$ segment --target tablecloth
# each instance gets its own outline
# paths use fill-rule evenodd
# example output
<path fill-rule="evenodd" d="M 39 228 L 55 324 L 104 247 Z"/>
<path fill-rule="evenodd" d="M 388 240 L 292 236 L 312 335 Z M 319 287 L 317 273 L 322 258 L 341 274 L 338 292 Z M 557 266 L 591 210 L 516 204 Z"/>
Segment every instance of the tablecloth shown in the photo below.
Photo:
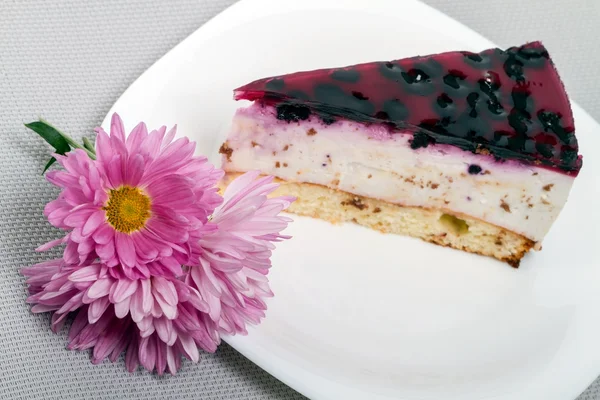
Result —
<path fill-rule="evenodd" d="M 86 352 L 66 351 L 65 330 L 56 336 L 48 329 L 48 316 L 31 314 L 25 302 L 26 290 L 19 268 L 47 258 L 48 254 L 37 254 L 32 251 L 37 245 L 56 237 L 56 233 L 43 218 L 42 209 L 58 193 L 39 176 L 48 155 L 48 146 L 21 125 L 42 116 L 69 132 L 80 134 L 89 132 L 100 123 L 114 101 L 145 69 L 202 24 L 235 1 L 231 0 L 119 0 L 97 1 L 62 0 L 0 0 L 0 398 L 5 399 L 268 399 L 299 399 L 304 398 L 266 373 L 224 343 L 215 354 L 204 354 L 198 366 L 186 361 L 178 376 L 160 377 L 141 371 L 129 375 L 121 362 L 92 365 Z M 600 19 L 600 1 L 589 0 L 426 0 L 430 4 L 466 24 L 502 46 L 508 46 L 529 40 L 542 39 L 551 51 L 571 96 L 596 118 L 600 118 L 600 94 L 598 89 L 600 54 L 598 42 Z M 578 400 L 600 399 L 600 381 L 596 381 Z"/>

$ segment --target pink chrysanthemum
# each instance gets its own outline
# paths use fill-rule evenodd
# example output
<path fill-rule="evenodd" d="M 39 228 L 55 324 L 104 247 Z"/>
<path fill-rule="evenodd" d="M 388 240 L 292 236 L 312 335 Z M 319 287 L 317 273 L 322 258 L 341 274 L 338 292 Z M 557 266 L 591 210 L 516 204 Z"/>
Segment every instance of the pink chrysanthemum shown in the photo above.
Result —
<path fill-rule="evenodd" d="M 52 329 L 56 332 L 62 327 L 67 316 L 72 313 L 76 316 L 69 330 L 68 349 L 81 350 L 93 348 L 92 363 L 98 363 L 107 358 L 114 362 L 122 353 L 126 351 L 126 367 L 131 373 L 140 364 L 149 371 L 156 370 L 161 375 L 166 369 L 173 374 L 179 369 L 181 355 L 195 362 L 199 360 L 198 346 L 206 351 L 214 352 L 220 340 L 214 323 L 207 315 L 208 306 L 195 289 L 180 279 L 162 277 L 134 280 L 126 278 L 115 278 L 108 273 L 109 267 L 96 263 L 84 266 L 65 264 L 61 258 L 23 269 L 31 294 L 27 302 L 36 304 L 31 309 L 36 313 L 52 311 Z"/>
<path fill-rule="evenodd" d="M 271 255 L 274 248 L 273 243 L 290 237 L 279 234 L 292 219 L 278 215 L 295 200 L 291 197 L 267 198 L 279 185 L 272 182 L 274 177 L 263 177 L 258 179 L 258 172 L 249 172 L 239 177 L 228 186 L 224 194 L 224 204 L 216 210 L 211 219 L 211 223 L 216 228 L 202 236 L 200 243 L 202 250 L 200 257 L 200 266 L 190 268 L 187 282 L 198 289 L 202 297 L 208 304 L 210 318 L 217 323 L 221 331 L 231 334 L 238 333 L 246 334 L 246 323 L 257 324 L 263 316 L 266 309 L 265 298 L 272 296 L 266 276 L 271 266 Z"/>
<path fill-rule="evenodd" d="M 200 253 L 199 246 L 200 233 L 209 216 L 222 200 L 214 186 L 224 173 L 208 163 L 205 157 L 194 157 L 195 144 L 184 137 L 174 141 L 176 127 L 167 132 L 165 127 L 148 133 L 145 123 L 138 124 L 126 139 L 122 120 L 114 113 L 109 137 L 101 128 L 97 129 L 96 154 L 98 160 L 93 160 L 80 148 L 63 156 L 54 155 L 65 170 L 48 172 L 47 179 L 62 189 L 58 198 L 46 205 L 44 212 L 51 224 L 68 232 L 66 236 L 39 247 L 43 250 L 65 242 L 64 258 L 67 264 L 83 263 L 91 254 L 98 256 L 102 263 L 110 267 L 121 265 L 123 275 L 131 279 L 162 275 L 168 271 L 176 276 L 181 275 L 181 265 L 199 263 L 190 256 Z"/>
<path fill-rule="evenodd" d="M 199 263 L 165 271 L 149 266 L 149 276 L 128 277 L 122 264 L 109 266 L 96 258 L 94 252 L 84 253 L 71 263 L 65 258 L 41 263 L 21 270 L 27 278 L 30 295 L 27 302 L 34 304 L 32 312 L 52 312 L 52 328 L 55 332 L 62 327 L 68 315 L 74 315 L 74 320 L 69 330 L 68 349 L 83 350 L 93 348 L 92 363 L 98 363 L 107 358 L 114 362 L 124 351 L 127 370 L 134 371 L 140 363 L 146 369 L 162 374 L 167 371 L 173 374 L 179 369 L 182 355 L 196 363 L 199 358 L 199 348 L 209 352 L 215 351 L 220 341 L 220 333 L 246 333 L 246 325 L 259 323 L 266 309 L 265 298 L 272 296 L 266 276 L 271 265 L 270 257 L 276 241 L 289 238 L 280 233 L 291 220 L 279 215 L 295 199 L 288 197 L 267 198 L 279 185 L 272 183 L 272 177 L 259 178 L 255 171 L 235 179 L 225 191 L 224 200 L 207 222 L 194 231 L 195 241 L 189 248 L 189 257 Z"/>

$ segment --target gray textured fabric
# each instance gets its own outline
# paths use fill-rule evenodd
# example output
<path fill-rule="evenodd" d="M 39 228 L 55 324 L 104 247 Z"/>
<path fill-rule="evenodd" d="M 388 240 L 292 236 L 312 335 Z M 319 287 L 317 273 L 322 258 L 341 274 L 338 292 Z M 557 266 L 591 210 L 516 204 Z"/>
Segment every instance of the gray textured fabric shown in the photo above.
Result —
<path fill-rule="evenodd" d="M 29 0 L 23 1 L 0 0 L 0 351 L 0 399 L 118 398 L 137 399 L 299 399 L 303 397 L 276 380 L 226 345 L 221 346 L 216 355 L 205 354 L 198 366 L 187 362 L 178 376 L 159 378 L 141 371 L 131 375 L 125 372 L 122 362 L 91 366 L 88 353 L 65 351 L 65 330 L 59 336 L 49 332 L 47 316 L 33 316 L 24 302 L 27 292 L 18 268 L 49 257 L 31 252 L 35 246 L 57 236 L 42 217 L 43 205 L 58 194 L 39 176 L 49 150 L 41 141 L 23 128 L 22 123 L 43 116 L 69 132 L 80 134 L 89 131 L 100 122 L 115 100 L 135 78 L 173 46 L 235 0 L 111 1 L 94 2 Z M 600 117 L 599 92 L 590 90 L 600 78 L 598 70 L 588 67 L 600 63 L 600 54 L 596 52 L 592 61 L 584 52 L 597 47 L 600 3 L 595 0 L 493 0 L 427 0 L 432 4 L 504 46 L 540 37 L 550 47 L 571 95 L 596 117 Z M 579 400 L 600 399 L 600 383 L 596 381 Z"/>

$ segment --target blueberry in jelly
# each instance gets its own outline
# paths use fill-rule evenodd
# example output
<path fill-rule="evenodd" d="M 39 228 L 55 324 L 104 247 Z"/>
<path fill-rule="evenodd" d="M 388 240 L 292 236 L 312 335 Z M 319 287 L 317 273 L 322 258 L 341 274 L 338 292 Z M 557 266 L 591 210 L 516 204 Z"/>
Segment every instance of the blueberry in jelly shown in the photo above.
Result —
<path fill-rule="evenodd" d="M 553 146 L 543 143 L 537 143 L 535 146 L 537 151 L 544 157 L 547 158 L 551 158 L 553 155 Z"/>
<path fill-rule="evenodd" d="M 462 52 L 461 52 L 464 56 L 464 57 L 473 62 L 480 63 L 484 60 L 483 59 L 481 55 L 476 53 L 464 51 Z"/>
<path fill-rule="evenodd" d="M 323 116 L 321 119 L 324 124 L 326 125 L 330 125 L 334 123 L 336 121 L 335 118 L 334 118 L 330 116 Z"/>
<path fill-rule="evenodd" d="M 520 48 L 513 48 L 509 49 L 511 53 L 515 55 L 515 57 L 523 63 L 525 67 L 536 69 L 543 68 L 549 60 L 549 55 L 547 50 L 541 48 L 529 47 L 522 47 Z"/>
<path fill-rule="evenodd" d="M 354 69 L 341 69 L 334 71 L 331 75 L 332 79 L 342 82 L 355 83 L 359 81 L 361 77 L 360 72 Z"/>
<path fill-rule="evenodd" d="M 480 95 L 476 92 L 471 92 L 467 97 L 467 104 L 472 108 L 476 108 Z"/>
<path fill-rule="evenodd" d="M 287 92 L 287 96 L 291 98 L 301 100 L 305 100 L 303 101 L 309 100 L 310 97 L 304 92 L 299 90 L 292 90 Z"/>
<path fill-rule="evenodd" d="M 346 94 L 343 89 L 336 85 L 327 83 L 322 83 L 315 86 L 314 91 L 316 100 L 327 105 L 346 108 L 368 115 L 372 115 L 374 112 L 374 105 L 368 101 L 359 99 L 351 95 Z"/>
<path fill-rule="evenodd" d="M 462 72 L 457 70 L 450 70 L 448 74 L 443 77 L 443 79 L 444 83 L 454 89 L 458 89 L 462 86 L 460 82 L 465 80 L 466 79 L 466 75 Z"/>
<path fill-rule="evenodd" d="M 545 48 L 541 47 L 521 46 L 523 47 L 517 48 L 514 47 L 510 49 L 516 50 L 516 54 L 522 58 L 526 60 L 536 59 L 543 58 L 547 60 L 550 58 L 548 52 Z"/>
<path fill-rule="evenodd" d="M 356 91 L 352 91 L 352 95 L 356 98 L 360 100 L 368 100 L 368 97 L 366 97 L 360 92 Z"/>
<path fill-rule="evenodd" d="M 571 165 L 578 159 L 577 150 L 568 148 L 566 149 L 563 148 L 562 153 L 561 161 L 563 161 L 563 163 L 567 165 Z"/>
<path fill-rule="evenodd" d="M 449 117 L 453 118 L 456 112 L 456 107 L 453 100 L 445 93 L 443 93 L 437 97 L 432 106 L 433 109 L 439 117 Z"/>
<path fill-rule="evenodd" d="M 469 66 L 477 69 L 481 69 L 490 68 L 492 63 L 490 58 L 488 54 L 482 53 L 479 54 L 470 52 L 463 51 L 461 52 L 464 57 L 465 63 Z"/>
<path fill-rule="evenodd" d="M 282 120 L 289 122 L 293 121 L 295 122 L 308 119 L 310 115 L 310 111 L 308 107 L 298 105 L 286 104 L 281 104 L 277 106 L 277 119 Z"/>
<path fill-rule="evenodd" d="M 428 131 L 433 133 L 444 134 L 449 134 L 447 129 L 451 121 L 449 117 L 445 117 L 440 119 L 431 119 L 423 120 L 418 126 Z"/>
<path fill-rule="evenodd" d="M 523 87 L 515 86 L 511 92 L 512 103 L 514 108 L 521 110 L 529 110 L 534 108 L 533 100 L 530 96 L 530 91 Z"/>
<path fill-rule="evenodd" d="M 513 55 L 509 55 L 509 56 L 505 62 L 503 67 L 507 75 L 513 79 L 518 80 L 516 81 L 524 80 L 523 72 L 523 68 L 524 64 Z"/>
<path fill-rule="evenodd" d="M 441 108 L 446 108 L 453 103 L 453 100 L 445 93 L 443 93 L 437 97 L 436 101 L 437 105 Z"/>
<path fill-rule="evenodd" d="M 434 141 L 427 133 L 420 131 L 419 131 L 414 134 L 412 139 L 410 142 L 410 146 L 414 151 L 414 149 L 423 148 L 427 148 L 430 143 L 434 143 Z"/>
<path fill-rule="evenodd" d="M 475 142 L 484 143 L 488 142 L 490 138 L 486 136 L 488 133 L 490 128 L 488 123 L 482 118 L 475 118 L 471 116 L 473 110 L 465 110 L 456 120 L 455 125 L 460 129 L 454 129 L 452 133 L 453 136 L 464 138 Z"/>
<path fill-rule="evenodd" d="M 388 115 L 390 120 L 395 121 L 401 121 L 407 119 L 408 115 L 409 115 L 407 107 L 403 103 L 396 99 L 391 99 L 393 100 L 388 100 L 383 103 L 383 111 Z"/>
<path fill-rule="evenodd" d="M 471 92 L 467 97 L 467 103 L 471 109 L 469 112 L 469 114 L 472 118 L 476 118 L 478 116 L 477 107 L 477 106 L 480 96 L 477 92 Z"/>
<path fill-rule="evenodd" d="M 494 141 L 496 146 L 501 147 L 505 147 L 507 146 L 509 142 L 510 134 L 498 136 L 497 136 L 495 132 L 494 137 L 495 135 L 495 139 Z"/>
<path fill-rule="evenodd" d="M 496 72 L 490 71 L 486 71 L 484 78 L 480 79 L 478 82 L 480 90 L 486 94 L 491 94 L 499 90 L 501 86 L 500 76 Z"/>
<path fill-rule="evenodd" d="M 527 140 L 529 140 L 526 136 L 522 135 L 517 135 L 510 137 L 508 140 L 508 146 L 511 150 L 515 151 L 522 152 L 525 147 L 525 144 Z"/>
<path fill-rule="evenodd" d="M 487 107 L 491 114 L 499 116 L 503 116 L 504 114 L 504 109 L 500 103 L 497 99 L 496 96 L 490 96 L 490 97 L 486 102 L 488 107 Z"/>
<path fill-rule="evenodd" d="M 524 144 L 523 151 L 528 154 L 535 154 L 537 150 L 536 149 L 536 144 L 534 140 L 526 140 Z"/>
<path fill-rule="evenodd" d="M 528 127 L 531 123 L 531 118 L 530 114 L 526 111 L 513 108 L 510 113 L 508 118 L 509 124 L 515 131 L 519 136 L 525 136 L 528 130 Z"/>
<path fill-rule="evenodd" d="M 268 81 L 265 86 L 267 90 L 277 91 L 281 91 L 285 86 L 285 82 L 283 79 L 279 78 L 275 78 Z"/>
<path fill-rule="evenodd" d="M 375 118 L 383 120 L 387 120 L 389 119 L 389 115 L 384 111 L 379 111 L 375 114 Z"/>
<path fill-rule="evenodd" d="M 481 173 L 482 169 L 479 165 L 474 164 L 470 164 L 468 168 L 468 173 L 474 175 Z"/>
<path fill-rule="evenodd" d="M 432 84 L 431 77 L 422 70 L 417 68 L 413 68 L 405 72 L 401 72 L 402 80 L 405 84 L 405 88 L 411 93 L 417 94 L 423 96 L 431 94 L 435 91 L 435 86 Z"/>
<path fill-rule="evenodd" d="M 573 133 L 568 133 L 561 124 L 560 120 L 561 116 L 556 113 L 542 110 L 540 110 L 537 115 L 539 120 L 543 127 L 546 132 L 550 130 L 555 133 L 562 142 L 566 144 L 570 144 L 574 137 Z"/>
<path fill-rule="evenodd" d="M 383 76 L 391 80 L 393 80 L 399 83 L 402 81 L 402 73 L 406 72 L 399 64 L 388 62 L 384 63 L 379 63 L 379 73 Z"/>
<path fill-rule="evenodd" d="M 425 61 L 414 64 L 414 69 L 422 71 L 425 74 L 431 79 L 436 79 L 440 77 L 444 74 L 445 70 L 444 66 L 434 59 L 430 58 Z"/>

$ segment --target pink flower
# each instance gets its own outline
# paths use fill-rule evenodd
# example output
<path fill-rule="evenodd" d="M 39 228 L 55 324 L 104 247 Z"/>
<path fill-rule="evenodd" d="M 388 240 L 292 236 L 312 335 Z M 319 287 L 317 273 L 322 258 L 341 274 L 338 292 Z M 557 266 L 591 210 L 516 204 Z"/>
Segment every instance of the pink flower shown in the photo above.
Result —
<path fill-rule="evenodd" d="M 208 304 L 210 317 L 219 327 L 220 331 L 230 334 L 246 333 L 246 323 L 258 324 L 266 309 L 265 299 L 272 296 L 266 276 L 271 266 L 270 258 L 276 242 L 290 237 L 279 234 L 292 220 L 278 214 L 284 210 L 295 200 L 290 197 L 267 198 L 278 186 L 271 177 L 258 178 L 259 172 L 249 172 L 235 179 L 227 188 L 224 194 L 224 204 L 214 212 L 211 221 L 213 229 L 202 236 L 200 243 L 202 250 L 199 267 L 190 267 L 186 282 L 197 289 Z"/>
<path fill-rule="evenodd" d="M 132 280 L 125 277 L 117 279 L 108 273 L 109 267 L 98 263 L 82 266 L 65 264 L 61 258 L 22 269 L 30 288 L 29 303 L 34 303 L 32 313 L 53 312 L 52 329 L 56 332 L 61 328 L 70 312 L 76 315 L 69 331 L 68 349 L 81 350 L 93 348 L 92 363 L 100 363 L 105 357 L 114 362 L 122 352 L 126 352 L 126 367 L 131 373 L 140 364 L 149 371 L 156 370 L 160 375 L 167 369 L 172 375 L 179 369 L 181 355 L 195 362 L 199 360 L 199 347 L 213 353 L 220 341 L 215 324 L 207 315 L 208 306 L 197 291 L 180 279 L 159 276 L 146 279 Z"/>
<path fill-rule="evenodd" d="M 148 262 L 145 270 L 136 265 L 136 271 L 147 271 L 148 275 L 126 273 L 130 266 L 111 264 L 95 257 L 95 250 L 80 252 L 77 258 L 64 257 L 22 269 L 22 274 L 26 276 L 30 294 L 27 301 L 33 304 L 32 313 L 52 312 L 52 329 L 56 332 L 62 327 L 69 313 L 75 317 L 69 331 L 68 348 L 76 350 L 92 349 L 92 363 L 98 363 L 107 358 L 114 362 L 124 351 L 127 370 L 134 371 L 139 364 L 150 371 L 175 373 L 180 367 L 181 356 L 198 363 L 200 349 L 213 353 L 219 344 L 221 334 L 246 333 L 246 324 L 258 324 L 266 311 L 265 299 L 272 295 L 266 276 L 271 266 L 270 259 L 275 242 L 289 238 L 280 233 L 292 220 L 279 215 L 295 199 L 288 197 L 268 197 L 278 186 L 271 177 L 260 178 L 257 171 L 236 178 L 225 191 L 223 204 L 191 232 L 186 257 L 197 262 L 183 267 L 163 269 L 155 266 L 158 261 Z M 81 173 L 92 170 L 94 165 L 79 158 L 75 164 Z M 215 205 L 222 201 L 212 199 L 213 190 L 207 186 L 203 191 L 210 194 L 208 203 Z M 72 237 L 78 228 L 74 228 L 64 241 L 80 245 L 86 241 L 73 241 Z M 73 191 L 65 190 L 62 195 L 82 194 L 81 188 Z M 187 170 L 184 165 L 178 171 Z M 215 174 L 211 168 L 207 174 Z"/>
<path fill-rule="evenodd" d="M 200 254 L 199 241 L 203 226 L 207 223 L 209 216 L 222 201 L 215 186 L 224 173 L 210 165 L 204 157 L 194 157 L 195 144 L 184 137 L 174 141 L 176 127 L 167 132 L 165 126 L 148 134 L 145 123 L 138 124 L 126 138 L 122 121 L 118 115 L 113 114 L 110 136 L 101 129 L 97 129 L 96 153 L 98 160 L 93 160 L 80 148 L 63 155 L 54 155 L 65 170 L 47 172 L 47 180 L 61 188 L 59 197 L 46 205 L 44 212 L 51 224 L 66 231 L 66 236 L 41 246 L 39 251 L 66 242 L 63 258 L 67 264 L 81 264 L 96 256 L 108 267 L 123 266 L 117 271 L 130 279 L 171 274 L 178 277 L 182 273 L 181 265 L 199 263 L 193 254 Z"/>

